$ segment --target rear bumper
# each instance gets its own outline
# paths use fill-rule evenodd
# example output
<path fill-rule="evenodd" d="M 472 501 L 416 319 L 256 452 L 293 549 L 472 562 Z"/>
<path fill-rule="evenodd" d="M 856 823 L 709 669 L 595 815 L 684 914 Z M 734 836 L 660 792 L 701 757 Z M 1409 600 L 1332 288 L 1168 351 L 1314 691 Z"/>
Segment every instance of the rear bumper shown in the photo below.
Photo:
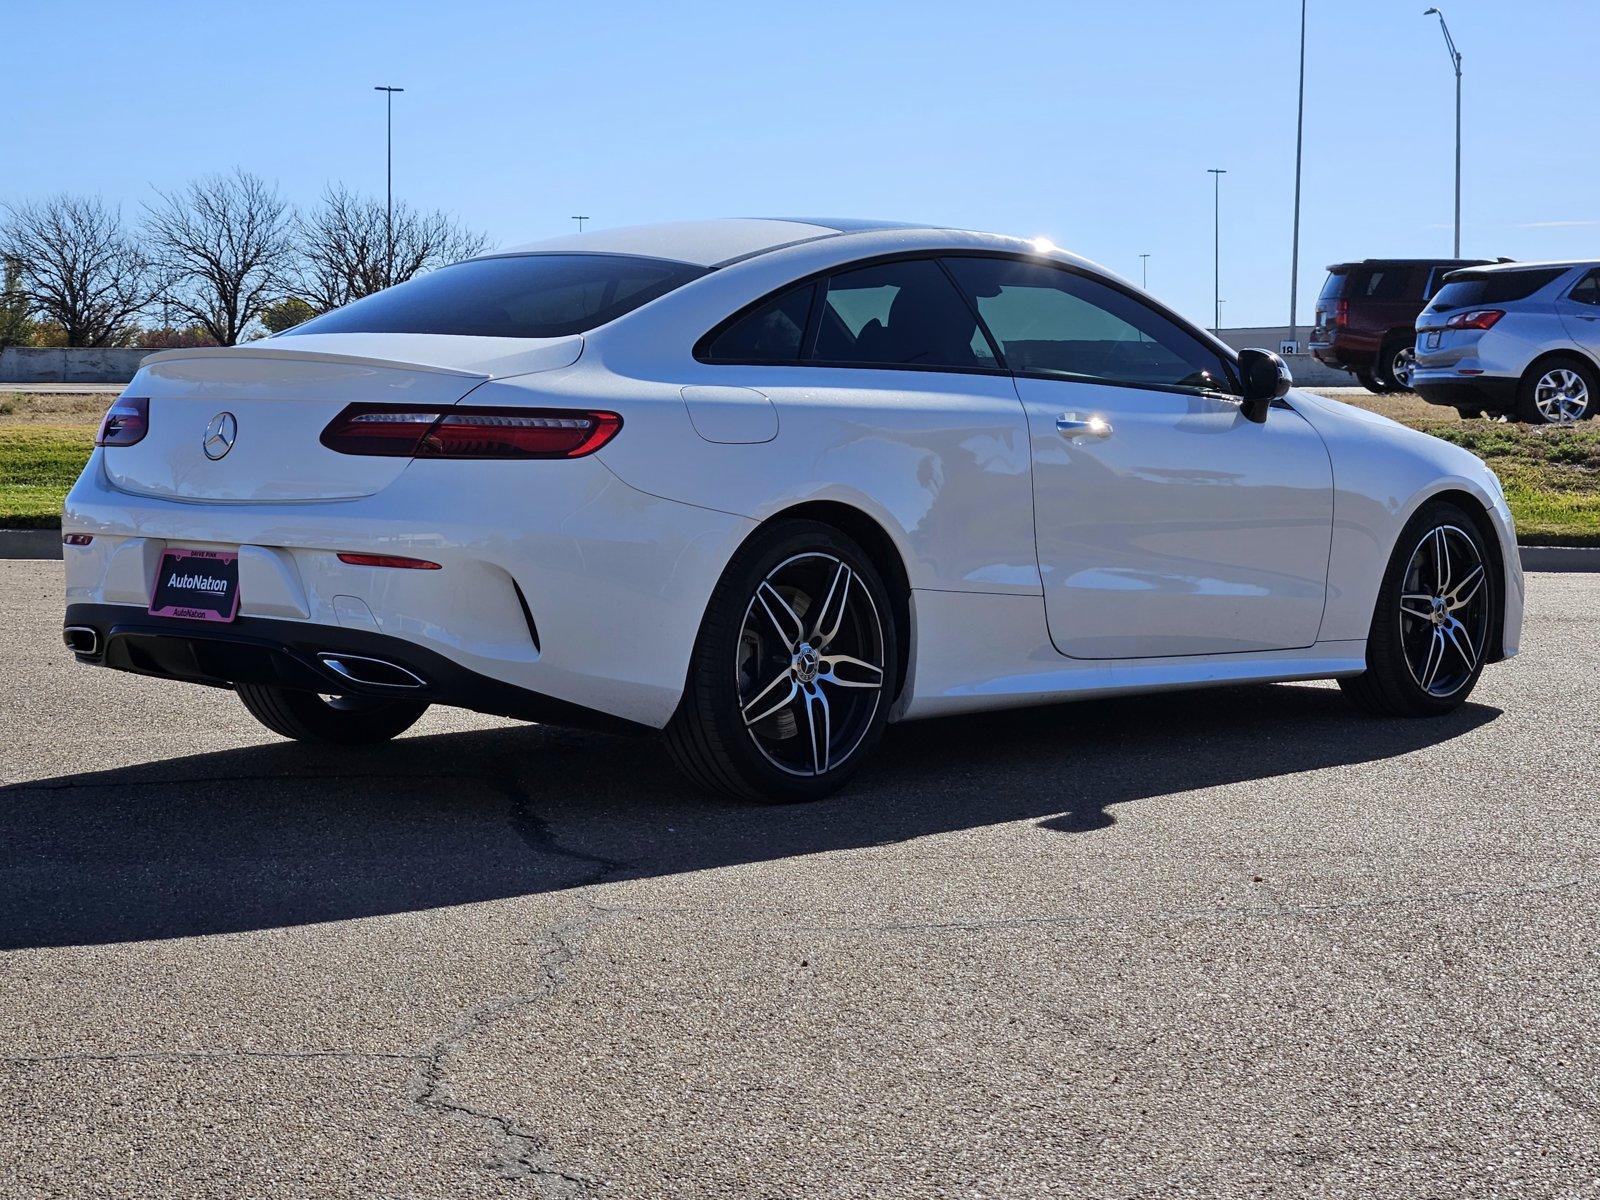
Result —
<path fill-rule="evenodd" d="M 142 675 L 225 688 L 238 683 L 255 683 L 323 693 L 425 701 L 536 722 L 618 731 L 642 731 L 646 726 L 479 674 L 446 657 L 398 637 L 302 622 L 242 617 L 229 624 L 153 617 L 134 605 L 74 604 L 67 606 L 64 628 L 75 636 L 77 661 Z M 352 678 L 347 667 L 355 661 L 400 668 L 399 672 L 382 672 L 392 683 L 366 683 Z"/>
<path fill-rule="evenodd" d="M 413 461 L 396 481 L 372 496 L 352 500 L 284 503 L 197 502 L 132 495 L 110 484 L 97 450 L 66 500 L 62 531 L 93 535 L 89 545 L 64 547 L 68 606 L 109 605 L 125 620 L 144 618 L 164 550 L 173 546 L 237 551 L 239 558 L 239 620 L 387 638 L 450 662 L 475 676 L 637 724 L 664 728 L 681 698 L 689 657 L 709 597 L 732 553 L 756 523 L 745 518 L 647 495 L 621 482 L 593 457 L 557 463 Z M 437 571 L 346 565 L 339 552 L 384 553 L 441 563 Z"/>
<path fill-rule="evenodd" d="M 1436 405 L 1460 408 L 1478 408 L 1495 411 L 1509 411 L 1515 407 L 1519 382 L 1516 378 L 1490 376 L 1462 377 L 1452 371 L 1427 372 L 1419 370 L 1414 374 L 1412 384 L 1414 390 L 1427 402 Z"/>

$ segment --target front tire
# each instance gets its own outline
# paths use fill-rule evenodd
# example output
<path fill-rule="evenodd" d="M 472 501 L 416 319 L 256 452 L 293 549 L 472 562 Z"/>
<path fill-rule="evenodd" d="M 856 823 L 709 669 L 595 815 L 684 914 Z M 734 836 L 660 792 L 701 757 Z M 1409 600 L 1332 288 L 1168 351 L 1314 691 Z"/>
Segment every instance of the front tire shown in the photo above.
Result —
<path fill-rule="evenodd" d="M 1566 424 L 1593 417 L 1600 402 L 1600 380 L 1591 364 L 1579 359 L 1563 357 L 1540 363 L 1525 373 L 1518 386 L 1517 417 L 1531 424 Z"/>
<path fill-rule="evenodd" d="M 852 777 L 882 733 L 898 675 L 898 644 L 893 607 L 878 570 L 854 541 L 836 529 L 814 521 L 787 520 L 760 533 L 736 553 L 713 594 L 695 644 L 682 701 L 665 732 L 666 747 L 680 769 L 700 786 L 742 799 L 777 802 L 815 800 L 834 792 Z"/>
<path fill-rule="evenodd" d="M 408 700 L 330 696 L 266 685 L 240 683 L 234 688 L 248 711 L 270 730 L 290 739 L 313 743 L 345 745 L 373 744 L 393 739 L 414 724 L 429 707 L 425 702 Z"/>
<path fill-rule="evenodd" d="M 1381 716 L 1427 716 L 1448 713 L 1466 701 L 1481 674 L 1496 606 L 1497 581 L 1485 540 L 1471 517 L 1456 504 L 1441 501 L 1426 505 L 1405 525 L 1384 575 L 1367 643 L 1367 671 L 1358 677 L 1338 679 L 1341 689 L 1361 710 Z"/>

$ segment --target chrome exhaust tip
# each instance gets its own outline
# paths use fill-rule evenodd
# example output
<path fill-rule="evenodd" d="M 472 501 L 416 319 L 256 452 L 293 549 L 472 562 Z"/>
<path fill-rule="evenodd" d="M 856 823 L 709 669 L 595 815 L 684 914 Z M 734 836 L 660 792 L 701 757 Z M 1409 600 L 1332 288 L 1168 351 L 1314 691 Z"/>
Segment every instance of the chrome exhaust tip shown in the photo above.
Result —
<path fill-rule="evenodd" d="M 323 652 L 318 655 L 319 662 L 332 673 L 344 679 L 364 686 L 405 690 L 413 690 L 427 687 L 426 681 L 409 669 L 386 660 L 337 652 Z"/>
<path fill-rule="evenodd" d="M 99 651 L 99 636 L 96 628 L 85 626 L 68 626 L 63 629 L 63 641 L 66 647 L 76 654 L 91 656 Z"/>

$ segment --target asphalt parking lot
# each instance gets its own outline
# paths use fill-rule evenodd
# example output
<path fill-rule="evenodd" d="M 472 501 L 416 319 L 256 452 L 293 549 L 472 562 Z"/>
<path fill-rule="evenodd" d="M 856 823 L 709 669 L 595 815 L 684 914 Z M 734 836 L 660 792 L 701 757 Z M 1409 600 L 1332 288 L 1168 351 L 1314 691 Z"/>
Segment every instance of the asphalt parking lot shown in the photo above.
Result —
<path fill-rule="evenodd" d="M 1578 1196 L 1600 1191 L 1600 813 L 1600 575 L 1532 575 L 1525 655 L 1489 672 L 1468 708 L 1445 720 L 1388 724 L 1355 717 L 1329 685 L 1278 686 L 1115 701 L 897 728 L 850 794 L 810 808 L 746 809 L 694 794 L 652 744 L 437 711 L 392 747 L 341 755 L 274 741 L 228 695 L 77 667 L 59 646 L 61 564 L 0 561 L 0 1195 L 241 1197 Z"/>

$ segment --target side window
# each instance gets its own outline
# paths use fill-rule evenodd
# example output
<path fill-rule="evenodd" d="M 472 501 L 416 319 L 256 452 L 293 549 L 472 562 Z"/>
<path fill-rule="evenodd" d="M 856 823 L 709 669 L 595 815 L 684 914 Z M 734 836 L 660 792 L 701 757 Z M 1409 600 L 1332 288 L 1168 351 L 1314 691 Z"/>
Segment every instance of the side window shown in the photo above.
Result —
<path fill-rule="evenodd" d="M 825 281 L 816 343 L 808 359 L 817 363 L 896 366 L 995 367 L 996 361 L 969 308 L 936 262 L 924 259 L 892 262 L 840 273 Z"/>
<path fill-rule="evenodd" d="M 1600 307 L 1600 270 L 1592 271 L 1577 283 L 1568 294 L 1569 299 L 1576 302 Z"/>
<path fill-rule="evenodd" d="M 1138 300 L 1091 278 L 1042 264 L 1007 259 L 952 258 L 945 261 L 968 297 L 972 299 L 1011 370 L 1046 372 L 1128 385 L 1184 388 L 1199 391 L 1233 392 L 1233 375 L 1221 356 L 1190 332 Z"/>
<path fill-rule="evenodd" d="M 745 315 L 718 334 L 705 350 L 704 357 L 710 361 L 774 363 L 796 363 L 799 359 L 815 288 L 814 284 L 807 284 L 779 295 Z"/>

